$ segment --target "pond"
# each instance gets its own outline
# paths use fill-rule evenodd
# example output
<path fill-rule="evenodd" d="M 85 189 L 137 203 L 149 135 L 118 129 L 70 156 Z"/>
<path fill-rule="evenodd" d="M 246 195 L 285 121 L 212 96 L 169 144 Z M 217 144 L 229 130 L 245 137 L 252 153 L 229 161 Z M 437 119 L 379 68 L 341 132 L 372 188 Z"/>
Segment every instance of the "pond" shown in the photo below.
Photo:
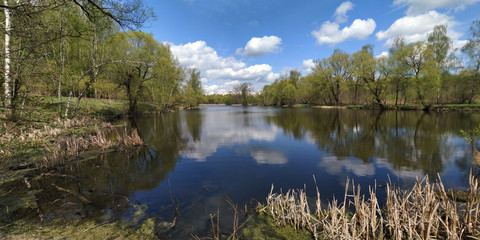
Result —
<path fill-rule="evenodd" d="M 315 186 L 319 189 L 322 201 L 326 203 L 334 197 L 343 199 L 347 178 L 352 179 L 366 191 L 369 185 L 374 186 L 390 182 L 407 186 L 419 178 L 428 175 L 432 181 L 440 175 L 447 188 L 464 189 L 468 184 L 468 176 L 471 169 L 477 170 L 471 162 L 472 148 L 460 134 L 460 129 L 470 129 L 480 125 L 480 113 L 470 112 L 377 111 L 369 110 L 327 109 L 288 109 L 261 107 L 221 106 L 202 106 L 200 110 L 188 110 L 137 118 L 133 121 L 124 121 L 127 125 L 136 127 L 147 146 L 134 151 L 105 153 L 87 160 L 76 162 L 47 175 L 35 183 L 40 190 L 33 193 L 40 211 L 30 214 L 43 219 L 52 219 L 57 217 L 107 219 L 119 220 L 152 217 L 171 223 L 176 216 L 176 228 L 166 234 L 167 238 L 189 238 L 192 233 L 204 233 L 210 230 L 210 215 L 219 213 L 226 232 L 231 225 L 233 213 L 232 205 L 238 205 L 242 212 L 251 210 L 258 200 L 263 203 L 273 184 L 276 191 L 305 188 L 309 196 L 315 197 Z M 58 188 L 79 191 L 89 202 L 83 202 L 64 191 L 60 197 Z M 381 200 L 385 195 L 384 190 L 377 188 Z"/>

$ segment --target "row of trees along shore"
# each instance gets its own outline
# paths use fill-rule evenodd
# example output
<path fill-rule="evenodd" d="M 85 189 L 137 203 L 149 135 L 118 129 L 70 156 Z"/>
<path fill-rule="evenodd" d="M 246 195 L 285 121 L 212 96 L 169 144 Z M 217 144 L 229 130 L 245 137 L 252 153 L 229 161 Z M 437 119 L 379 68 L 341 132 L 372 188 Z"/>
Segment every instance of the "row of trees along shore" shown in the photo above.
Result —
<path fill-rule="evenodd" d="M 109 0 L 18 0 L 12 1 L 4 0 L 1 6 L 3 13 L 0 17 L 5 24 L 2 29 L 5 39 L 0 44 L 2 49 L 1 56 L 5 63 L 2 69 L 1 88 L 0 94 L 4 116 L 11 117 L 36 96 L 58 96 L 58 113 L 60 117 L 69 118 L 74 116 L 81 99 L 85 97 L 128 100 L 128 113 L 133 114 L 136 110 L 138 101 L 148 102 L 165 111 L 181 105 L 193 107 L 197 106 L 203 93 L 198 70 L 181 68 L 167 45 L 158 42 L 149 34 L 137 30 L 147 21 L 155 18 L 154 12 L 140 0 L 127 0 L 123 1 Z"/>
<path fill-rule="evenodd" d="M 430 109 L 434 104 L 465 103 L 471 104 L 477 96 L 480 83 L 480 20 L 475 20 L 470 29 L 470 38 L 465 46 L 460 49 L 453 49 L 451 40 L 447 35 L 447 25 L 436 25 L 432 33 L 428 34 L 427 41 L 407 44 L 404 37 L 400 36 L 394 39 L 387 55 L 374 56 L 372 45 L 364 45 L 361 50 L 350 55 L 337 48 L 330 57 L 316 61 L 311 73 L 302 77 L 300 72 L 294 70 L 278 79 L 270 85 L 266 85 L 258 94 L 250 94 L 248 100 L 241 96 L 246 90 L 250 93 L 248 84 L 239 84 L 228 96 L 208 96 L 205 101 L 209 103 L 246 103 L 264 105 L 281 106 L 299 104 L 342 105 L 375 105 L 383 108 L 387 105 L 403 105 L 407 104 L 420 105 L 426 109 Z M 461 60 L 457 55 L 466 57 Z"/>
<path fill-rule="evenodd" d="M 445 25 L 436 26 L 424 42 L 407 43 L 402 36 L 395 38 L 387 55 L 374 56 L 372 45 L 366 45 L 351 55 L 337 48 L 330 57 L 317 60 L 310 74 L 303 76 L 294 70 L 278 79 L 255 94 L 251 83 L 243 83 L 235 87 L 228 96 L 205 95 L 201 84 L 199 71 L 181 67 L 167 45 L 156 41 L 151 34 L 136 31 L 147 21 L 155 18 L 154 13 L 139 0 L 127 0 L 120 2 L 113 0 L 87 0 L 83 1 L 49 0 L 4 0 L 2 20 L 6 23 L 2 29 L 5 39 L 0 43 L 2 50 L 0 54 L 5 63 L 2 69 L 0 96 L 4 115 L 12 116 L 35 96 L 56 96 L 58 100 L 58 116 L 66 118 L 74 117 L 82 97 L 128 100 L 128 114 L 134 114 L 139 102 L 149 102 L 162 112 L 182 106 L 194 108 L 201 103 L 236 103 L 281 106 L 299 104 L 342 105 L 375 105 L 380 106 L 414 104 L 429 109 L 435 104 L 458 103 L 472 103 L 478 95 L 480 76 L 480 20 L 474 21 L 470 29 L 470 40 L 460 49 L 454 49 Z"/>

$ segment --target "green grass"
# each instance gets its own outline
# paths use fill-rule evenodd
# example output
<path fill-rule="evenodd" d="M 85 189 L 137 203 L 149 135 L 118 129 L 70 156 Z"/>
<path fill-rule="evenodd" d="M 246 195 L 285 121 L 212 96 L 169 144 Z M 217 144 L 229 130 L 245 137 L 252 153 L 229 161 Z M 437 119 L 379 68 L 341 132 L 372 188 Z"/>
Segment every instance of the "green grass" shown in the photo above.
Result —
<path fill-rule="evenodd" d="M 59 118 L 59 105 L 57 97 L 43 96 L 30 96 L 27 101 L 23 110 L 21 110 L 20 103 L 12 119 L 15 120 L 21 120 L 29 122 L 49 122 Z M 86 116 L 93 117 L 105 120 L 106 119 L 116 118 L 124 116 L 128 113 L 128 101 L 122 100 L 97 99 L 89 98 L 85 98 L 80 101 L 79 106 L 75 114 L 77 116 Z M 144 102 L 140 102 L 137 106 L 138 112 L 142 113 L 158 111 L 158 107 L 152 104 Z M 65 109 L 68 99 L 67 97 L 62 97 L 62 108 L 61 115 L 65 115 Z M 72 110 L 76 103 L 77 98 L 72 98 L 69 114 Z M 0 115 L 4 115 L 5 109 L 0 108 Z M 4 118 L 0 120 L 8 120 Z"/>
<path fill-rule="evenodd" d="M 474 110 L 479 110 L 480 108 L 480 103 L 473 103 L 471 104 L 453 104 L 437 105 L 434 107 L 440 107 L 446 109 L 460 109 L 465 110 L 469 109 Z"/>
<path fill-rule="evenodd" d="M 316 105 L 310 104 L 295 104 L 294 107 L 299 108 L 310 108 Z"/>
<path fill-rule="evenodd" d="M 474 103 L 470 104 L 435 104 L 433 107 L 434 110 L 480 110 L 480 103 Z M 421 105 L 387 105 L 386 104 L 385 109 L 394 110 L 422 110 L 425 108 Z M 380 109 L 380 106 L 366 105 L 347 105 L 346 108 L 349 109 Z"/>
<path fill-rule="evenodd" d="M 384 105 L 385 109 L 392 110 L 422 110 L 424 107 L 420 105 Z M 344 106 L 348 109 L 380 109 L 381 107 L 377 105 L 346 105 L 348 106 Z"/>

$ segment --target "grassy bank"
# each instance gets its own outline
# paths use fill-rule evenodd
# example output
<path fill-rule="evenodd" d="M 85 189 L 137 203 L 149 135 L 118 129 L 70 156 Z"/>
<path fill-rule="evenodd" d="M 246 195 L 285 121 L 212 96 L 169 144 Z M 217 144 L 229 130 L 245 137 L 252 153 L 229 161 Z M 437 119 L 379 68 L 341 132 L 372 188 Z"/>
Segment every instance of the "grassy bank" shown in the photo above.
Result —
<path fill-rule="evenodd" d="M 480 111 L 480 103 L 474 103 L 472 104 L 441 104 L 435 105 L 429 110 L 434 111 Z M 355 109 L 374 110 L 378 110 L 382 109 L 379 105 L 356 105 L 334 106 L 321 105 L 307 104 L 295 104 L 292 108 L 325 108 L 332 109 L 330 108 L 349 109 Z M 423 110 L 426 108 L 421 105 L 384 105 L 383 110 Z"/>
<path fill-rule="evenodd" d="M 471 104 L 441 104 L 433 105 L 431 109 L 429 110 L 434 111 L 480 111 L 480 103 L 475 103 Z M 424 106 L 420 105 L 385 105 L 384 108 L 386 110 L 425 110 Z M 364 105 L 348 105 L 344 108 L 351 109 L 381 109 L 380 106 Z"/>
<path fill-rule="evenodd" d="M 76 116 L 72 119 L 59 118 L 59 110 L 58 98 L 52 97 L 32 96 L 22 109 L 17 109 L 11 117 L 7 119 L 3 115 L 0 119 L 0 170 L 15 170 L 27 168 L 45 163 L 51 164 L 58 160 L 64 161 L 77 155 L 86 150 L 93 148 L 104 149 L 124 143 L 125 135 L 117 128 L 108 123 L 109 120 L 126 116 L 128 109 L 128 102 L 122 101 L 91 99 L 81 100 Z M 146 113 L 153 112 L 157 110 L 153 105 L 146 103 L 139 103 L 139 112 Z M 113 130 L 118 132 L 112 137 Z M 6 112 L 3 108 L 0 112 Z M 129 137 L 139 137 L 130 135 Z"/>
<path fill-rule="evenodd" d="M 39 96 L 30 96 L 23 108 L 16 109 L 14 114 L 11 119 L 7 119 L 0 114 L 0 121 L 18 121 L 34 123 L 48 123 L 56 120 L 59 116 L 59 105 L 57 97 Z M 84 98 L 80 103 L 76 112 L 76 117 L 81 116 L 95 118 L 102 120 L 109 120 L 113 118 L 118 118 L 126 116 L 128 112 L 128 101 L 124 100 L 97 99 L 89 98 Z M 145 113 L 154 112 L 158 110 L 156 106 L 148 103 L 140 102 L 138 105 L 138 113 Z M 68 100 L 65 96 L 62 100 L 63 107 L 65 107 L 66 101 Z M 0 113 L 6 111 L 0 107 L 0 108 Z M 64 108 L 61 114 L 64 115 Z M 76 103 L 72 101 L 72 106 Z"/>

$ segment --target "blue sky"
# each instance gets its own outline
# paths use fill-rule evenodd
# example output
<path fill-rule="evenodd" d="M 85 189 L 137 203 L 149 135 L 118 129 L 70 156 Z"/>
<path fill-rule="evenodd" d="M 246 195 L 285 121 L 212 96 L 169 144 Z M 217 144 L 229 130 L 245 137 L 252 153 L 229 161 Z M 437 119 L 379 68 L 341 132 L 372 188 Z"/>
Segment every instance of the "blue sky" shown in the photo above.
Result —
<path fill-rule="evenodd" d="M 172 51 L 183 67 L 200 69 L 203 86 L 207 93 L 227 93 L 236 83 L 251 82 L 257 91 L 290 70 L 299 70 L 304 75 L 308 74 L 314 61 L 330 56 L 337 47 L 348 53 L 354 53 L 366 44 L 373 44 L 376 56 L 388 51 L 390 40 L 402 34 L 408 42 L 424 40 L 437 24 L 448 24 L 448 34 L 452 39 L 454 47 L 460 48 L 470 36 L 468 30 L 473 20 L 480 19 L 480 0 L 366 0 L 358 1 L 298 0 L 294 1 L 282 0 L 145 0 L 146 4 L 152 8 L 158 17 L 155 21 L 149 22 L 142 30 L 152 34 L 159 42 L 168 42 L 171 46 Z"/>

